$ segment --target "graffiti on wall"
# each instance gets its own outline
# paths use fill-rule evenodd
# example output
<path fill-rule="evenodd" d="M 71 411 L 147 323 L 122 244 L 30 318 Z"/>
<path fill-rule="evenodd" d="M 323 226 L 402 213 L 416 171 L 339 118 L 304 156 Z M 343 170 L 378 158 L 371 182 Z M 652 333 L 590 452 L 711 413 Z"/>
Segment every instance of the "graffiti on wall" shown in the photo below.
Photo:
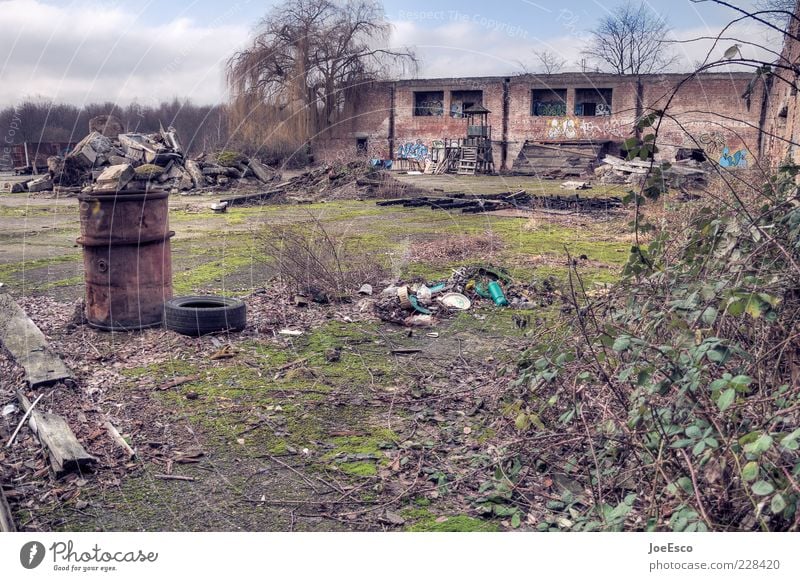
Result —
<path fill-rule="evenodd" d="M 725 147 L 722 151 L 722 154 L 719 161 L 720 167 L 731 168 L 746 168 L 747 166 L 746 152 L 743 150 L 739 150 L 731 154 L 729 148 Z"/>
<path fill-rule="evenodd" d="M 589 120 L 581 120 L 567 117 L 562 119 L 554 119 L 549 122 L 547 126 L 547 135 L 548 139 L 574 139 L 578 138 L 589 139 L 603 139 L 610 135 L 621 138 L 626 136 L 630 133 L 631 129 L 630 125 L 626 125 L 619 121 L 610 119 L 604 122 Z"/>
<path fill-rule="evenodd" d="M 609 105 L 605 103 L 596 103 L 596 109 L 595 116 L 611 116 L 611 109 Z"/>
<path fill-rule="evenodd" d="M 406 159 L 423 160 L 429 157 L 429 152 L 428 147 L 420 140 L 418 139 L 414 142 L 408 142 L 399 146 L 397 153 L 397 157 L 400 159 Z"/>
<path fill-rule="evenodd" d="M 573 139 L 577 137 L 578 133 L 576 122 L 574 119 L 568 118 L 563 119 L 555 119 L 551 120 L 548 129 L 548 139 Z"/>
<path fill-rule="evenodd" d="M 704 149 L 709 153 L 714 154 L 721 150 L 725 144 L 724 136 L 718 131 L 702 132 L 698 139 L 699 143 L 704 146 Z"/>
<path fill-rule="evenodd" d="M 533 114 L 536 116 L 566 116 L 566 103 L 559 101 L 554 101 L 552 102 L 535 102 L 533 105 Z"/>

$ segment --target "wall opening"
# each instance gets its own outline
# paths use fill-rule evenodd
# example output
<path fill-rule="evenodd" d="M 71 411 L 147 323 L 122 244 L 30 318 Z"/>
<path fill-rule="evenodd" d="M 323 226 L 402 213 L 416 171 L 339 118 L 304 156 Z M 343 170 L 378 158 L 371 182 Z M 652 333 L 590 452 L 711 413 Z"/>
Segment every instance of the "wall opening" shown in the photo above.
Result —
<path fill-rule="evenodd" d="M 356 151 L 358 155 L 366 155 L 368 151 L 368 139 L 365 137 L 360 137 L 356 139 Z"/>
<path fill-rule="evenodd" d="M 532 102 L 531 115 L 536 116 L 566 116 L 567 112 L 567 89 L 532 89 Z"/>
<path fill-rule="evenodd" d="M 450 116 L 454 118 L 464 118 L 463 110 L 475 104 L 483 104 L 483 90 L 461 90 L 459 91 L 451 91 L 450 110 Z"/>
<path fill-rule="evenodd" d="M 444 91 L 414 91 L 414 116 L 443 116 Z"/>
<path fill-rule="evenodd" d="M 707 161 L 707 157 L 705 152 L 703 149 L 693 148 L 679 148 L 676 153 L 675 161 L 690 160 L 699 162 L 703 162 Z"/>
<path fill-rule="evenodd" d="M 603 89 L 589 88 L 583 89 L 579 88 L 575 90 L 575 110 L 574 112 L 576 116 L 604 116 L 611 115 L 612 109 L 612 89 Z"/>

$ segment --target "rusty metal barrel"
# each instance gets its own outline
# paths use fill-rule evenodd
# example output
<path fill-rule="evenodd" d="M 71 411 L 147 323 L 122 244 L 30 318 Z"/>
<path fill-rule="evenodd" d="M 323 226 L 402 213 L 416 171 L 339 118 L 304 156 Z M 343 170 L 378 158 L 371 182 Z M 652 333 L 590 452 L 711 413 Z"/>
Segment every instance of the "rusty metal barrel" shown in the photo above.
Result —
<path fill-rule="evenodd" d="M 141 329 L 161 325 L 164 302 L 172 297 L 172 280 L 170 238 L 175 234 L 169 230 L 168 209 L 168 193 L 161 191 L 122 191 L 118 192 L 96 192 L 79 195 L 81 235 L 77 242 L 83 246 L 86 298 L 86 317 L 92 327 L 110 331 L 125 331 Z"/>

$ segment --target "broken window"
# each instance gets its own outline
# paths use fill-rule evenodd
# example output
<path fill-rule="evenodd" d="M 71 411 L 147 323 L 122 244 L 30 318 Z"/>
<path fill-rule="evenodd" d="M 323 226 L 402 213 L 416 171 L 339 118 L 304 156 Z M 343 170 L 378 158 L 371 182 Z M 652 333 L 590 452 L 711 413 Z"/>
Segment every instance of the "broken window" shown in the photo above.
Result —
<path fill-rule="evenodd" d="M 590 88 L 586 89 L 575 89 L 575 116 L 604 116 L 611 115 L 612 93 L 612 89 L 601 89 Z"/>
<path fill-rule="evenodd" d="M 444 91 L 419 91 L 414 93 L 414 116 L 443 116 Z"/>
<path fill-rule="evenodd" d="M 456 118 L 460 118 L 464 117 L 464 110 L 476 104 L 483 105 L 483 91 L 479 90 L 471 90 L 467 91 L 451 91 L 451 95 L 450 116 Z"/>
<path fill-rule="evenodd" d="M 534 89 L 532 92 L 532 107 L 531 114 L 534 116 L 566 116 L 567 112 L 567 105 L 566 103 L 567 93 L 566 89 Z"/>

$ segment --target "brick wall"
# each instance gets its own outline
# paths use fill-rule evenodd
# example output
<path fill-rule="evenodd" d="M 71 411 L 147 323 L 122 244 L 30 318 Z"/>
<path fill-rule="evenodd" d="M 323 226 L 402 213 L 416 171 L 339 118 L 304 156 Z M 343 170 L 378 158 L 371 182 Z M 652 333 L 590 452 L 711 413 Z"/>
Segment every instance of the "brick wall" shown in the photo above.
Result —
<path fill-rule="evenodd" d="M 315 150 L 319 159 L 352 159 L 358 152 L 358 143 L 366 138 L 367 156 L 374 158 L 397 158 L 399 154 L 423 155 L 438 139 L 465 137 L 467 121 L 458 114 L 465 94 L 472 100 L 479 94 L 483 105 L 490 110 L 495 168 L 513 169 L 514 161 L 526 141 L 562 142 L 579 141 L 613 141 L 612 152 L 633 133 L 636 118 L 650 108 L 664 108 L 676 87 L 680 87 L 669 104 L 670 118 L 664 119 L 660 132 L 660 156 L 671 160 L 679 148 L 702 149 L 715 160 L 743 164 L 759 156 L 758 126 L 762 111 L 764 92 L 760 87 L 751 97 L 749 105 L 740 97 L 752 77 L 751 73 L 710 73 L 686 80 L 686 75 L 621 76 L 606 74 L 565 73 L 556 75 L 526 75 L 511 77 L 489 77 L 411 80 L 372 83 L 363 87 L 348 103 L 343 121 L 315 140 Z M 436 115 L 424 115 L 432 110 Z"/>
<path fill-rule="evenodd" d="M 764 149 L 766 160 L 773 169 L 786 160 L 800 165 L 800 150 L 797 145 L 800 141 L 800 97 L 794 85 L 800 84 L 800 76 L 791 70 L 776 67 L 776 73 L 783 78 L 772 77 L 767 109 L 765 116 Z M 791 21 L 788 30 L 789 34 L 785 36 L 781 58 L 779 63 L 785 66 L 798 66 L 800 62 L 800 43 L 796 40 L 800 35 L 800 2 L 797 2 L 795 12 L 796 18 Z"/>

